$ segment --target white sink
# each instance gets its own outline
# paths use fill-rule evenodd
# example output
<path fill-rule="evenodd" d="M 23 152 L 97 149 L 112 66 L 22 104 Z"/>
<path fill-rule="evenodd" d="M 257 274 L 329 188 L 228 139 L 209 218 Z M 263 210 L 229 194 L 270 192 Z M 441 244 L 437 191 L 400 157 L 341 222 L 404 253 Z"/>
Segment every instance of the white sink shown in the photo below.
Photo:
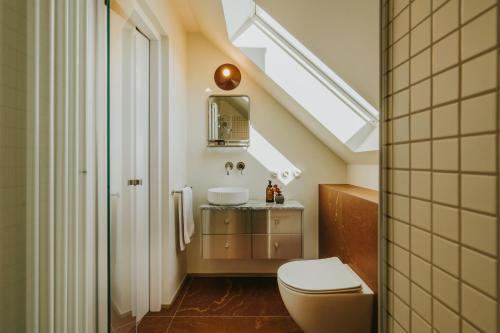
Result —
<path fill-rule="evenodd" d="M 240 187 L 217 187 L 208 189 L 207 196 L 209 203 L 215 205 L 238 205 L 247 203 L 249 199 L 249 193 L 248 189 Z"/>

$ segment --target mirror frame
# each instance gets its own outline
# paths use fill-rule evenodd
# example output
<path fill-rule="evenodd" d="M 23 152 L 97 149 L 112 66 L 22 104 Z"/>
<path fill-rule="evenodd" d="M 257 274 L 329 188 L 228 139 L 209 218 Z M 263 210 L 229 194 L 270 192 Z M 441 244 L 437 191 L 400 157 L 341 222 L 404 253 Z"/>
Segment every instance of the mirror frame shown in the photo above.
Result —
<path fill-rule="evenodd" d="M 251 101 L 250 96 L 242 94 L 234 95 L 214 94 L 207 97 L 207 130 L 206 134 L 207 136 L 207 147 L 213 148 L 216 147 L 237 147 L 248 148 L 250 145 L 250 138 L 251 116 Z M 224 144 L 217 143 L 209 140 L 210 115 L 210 99 L 215 97 L 244 97 L 248 98 L 248 103 L 249 107 L 248 114 L 248 118 L 249 136 L 248 140 L 232 140 L 224 141 Z"/>

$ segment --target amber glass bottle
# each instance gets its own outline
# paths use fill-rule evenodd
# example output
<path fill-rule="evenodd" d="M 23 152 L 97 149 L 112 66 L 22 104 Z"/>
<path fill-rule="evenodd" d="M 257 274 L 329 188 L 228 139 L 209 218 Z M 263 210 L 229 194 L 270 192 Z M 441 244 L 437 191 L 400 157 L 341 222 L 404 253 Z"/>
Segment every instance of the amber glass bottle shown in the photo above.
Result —
<path fill-rule="evenodd" d="M 266 201 L 267 203 L 271 203 L 274 202 L 274 190 L 272 185 L 271 180 L 267 181 L 269 182 L 268 186 L 266 188 Z"/>

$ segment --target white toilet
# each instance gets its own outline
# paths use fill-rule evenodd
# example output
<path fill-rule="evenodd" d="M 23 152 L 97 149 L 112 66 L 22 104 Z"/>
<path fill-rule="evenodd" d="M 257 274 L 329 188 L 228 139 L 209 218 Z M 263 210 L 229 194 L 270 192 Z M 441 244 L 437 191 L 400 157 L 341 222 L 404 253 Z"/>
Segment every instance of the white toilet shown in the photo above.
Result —
<path fill-rule="evenodd" d="M 374 296 L 373 292 L 358 275 L 353 272 L 348 265 L 344 264 L 336 257 L 323 259 L 295 261 L 284 264 L 278 270 L 277 276 L 280 293 L 284 303 L 291 316 L 300 327 L 307 333 L 371 333 Z"/>

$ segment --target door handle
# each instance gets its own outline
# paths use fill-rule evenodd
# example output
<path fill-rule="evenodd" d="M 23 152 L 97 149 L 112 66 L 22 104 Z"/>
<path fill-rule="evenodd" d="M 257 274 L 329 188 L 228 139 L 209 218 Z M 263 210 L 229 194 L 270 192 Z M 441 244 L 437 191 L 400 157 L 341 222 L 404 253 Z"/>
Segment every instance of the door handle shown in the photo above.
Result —
<path fill-rule="evenodd" d="M 141 179 L 129 179 L 127 183 L 130 186 L 134 186 L 141 185 L 143 184 L 143 180 Z"/>

